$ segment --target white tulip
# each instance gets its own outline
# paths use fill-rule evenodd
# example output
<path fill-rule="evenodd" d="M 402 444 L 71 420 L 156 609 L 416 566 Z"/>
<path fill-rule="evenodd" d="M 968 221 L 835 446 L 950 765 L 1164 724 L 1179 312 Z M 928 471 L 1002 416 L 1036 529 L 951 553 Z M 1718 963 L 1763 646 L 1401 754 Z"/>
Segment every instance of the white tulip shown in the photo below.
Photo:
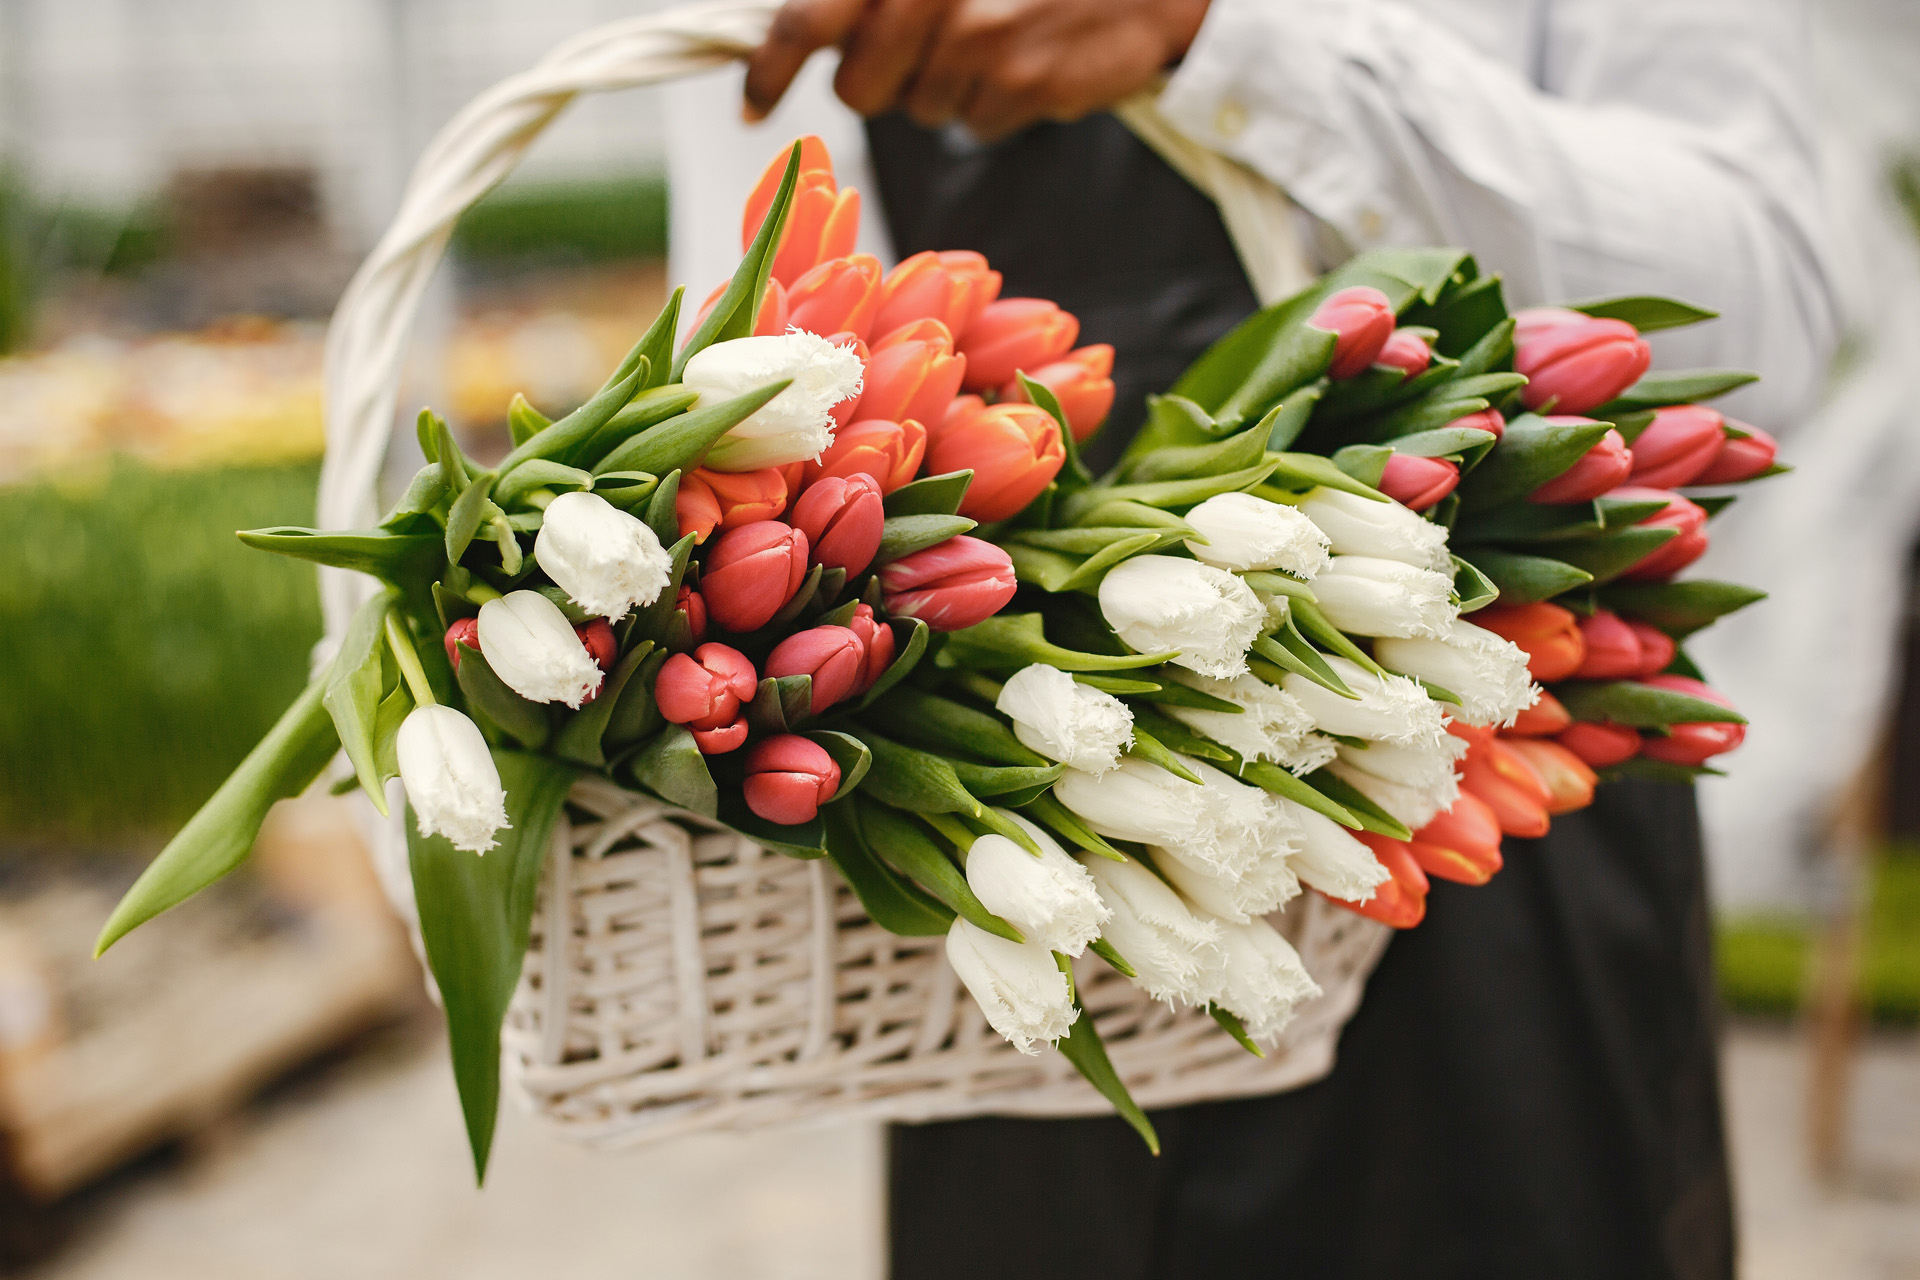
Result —
<path fill-rule="evenodd" d="M 838 346 L 815 334 L 793 330 L 784 335 L 746 337 L 710 345 L 688 360 L 681 379 L 686 387 L 699 393 L 695 408 L 710 406 L 784 379 L 792 379 L 788 387 L 733 428 L 712 447 L 702 465 L 714 471 L 741 472 L 817 459 L 832 443 L 834 424 L 829 410 L 861 392 L 863 365 L 851 346 Z"/>
<path fill-rule="evenodd" d="M 1225 681 L 1182 671 L 1167 672 L 1180 684 L 1243 708 L 1239 713 L 1192 708 L 1171 704 L 1160 704 L 1163 711 L 1207 738 L 1240 754 L 1243 758 L 1285 764 L 1295 758 L 1315 726 L 1313 719 L 1294 697 L 1248 673 Z"/>
<path fill-rule="evenodd" d="M 1098 588 L 1098 604 L 1107 623 L 1124 642 L 1141 654 L 1178 650 L 1174 663 L 1212 677 L 1227 678 L 1246 672 L 1245 650 L 1259 638 L 1267 612 L 1255 594 L 1235 575 L 1213 566 L 1172 556 L 1142 555 L 1124 561 L 1108 572 Z"/>
<path fill-rule="evenodd" d="M 989 834 L 976 837 L 968 852 L 965 865 L 967 882 L 983 905 L 1019 930 L 1029 941 L 1076 958 L 1099 933 L 1110 913 L 1101 901 L 1089 874 L 1043 830 L 1014 812 L 996 810 L 1028 832 L 1042 851 L 1038 858 L 1005 836 Z"/>
<path fill-rule="evenodd" d="M 1068 768 L 1054 786 L 1054 796 L 1100 835 L 1143 843 L 1184 844 L 1197 838 L 1203 826 L 1205 787 L 1185 781 L 1158 766 L 1137 758 L 1123 758 L 1115 769 L 1099 775 Z"/>
<path fill-rule="evenodd" d="M 1458 778 L 1450 771 L 1430 785 L 1419 786 L 1381 777 L 1347 763 L 1345 758 L 1350 748 L 1342 747 L 1341 758 L 1327 766 L 1330 772 L 1348 783 L 1389 814 L 1412 830 L 1418 830 L 1454 804 L 1459 794 Z"/>
<path fill-rule="evenodd" d="M 479 646 L 487 664 L 505 684 L 526 699 L 539 703 L 562 702 L 575 709 L 599 689 L 604 676 L 557 605 L 545 596 L 532 590 L 519 590 L 481 605 L 477 622 Z"/>
<path fill-rule="evenodd" d="M 946 953 L 950 965 L 983 1011 L 990 1025 L 1024 1054 L 1038 1054 L 1038 1042 L 1053 1042 L 1066 1035 L 1078 1015 L 1066 975 L 1061 971 L 1051 951 L 1035 941 L 1018 943 L 989 933 L 956 916 L 947 936 Z"/>
<path fill-rule="evenodd" d="M 1337 758 L 1339 743 L 1325 734 L 1316 732 L 1306 736 L 1302 743 L 1281 762 L 1295 776 L 1303 777 L 1316 771 Z"/>
<path fill-rule="evenodd" d="M 1033 664 L 1017 672 L 1004 684 L 995 708 L 1012 721 L 1015 735 L 1024 746 L 1048 758 L 1096 775 L 1115 768 L 1132 737 L 1132 714 L 1118 698 L 1073 679 L 1070 674 L 1045 664 Z"/>
<path fill-rule="evenodd" d="M 1285 854 L 1298 843 L 1299 831 L 1281 808 L 1278 798 L 1260 788 L 1241 782 L 1204 761 L 1181 757 L 1182 762 L 1202 780 L 1202 824 L 1191 840 L 1162 842 L 1188 859 L 1214 868 L 1223 875 L 1244 875 L 1261 857 L 1273 853 Z"/>
<path fill-rule="evenodd" d="M 1454 805 L 1460 791 L 1455 765 L 1468 749 L 1466 741 L 1447 733 L 1436 743 L 1399 744 L 1376 741 L 1361 747 L 1342 744 L 1330 770 L 1414 831 Z"/>
<path fill-rule="evenodd" d="M 1316 811 L 1288 802 L 1283 802 L 1302 827 L 1303 835 L 1301 850 L 1291 858 L 1292 868 L 1303 883 L 1329 896 L 1347 901 L 1364 902 L 1372 898 L 1377 887 L 1391 879 L 1390 874 L 1368 847 L 1345 828 Z"/>
<path fill-rule="evenodd" d="M 443 835 L 457 848 L 482 854 L 496 845 L 495 833 L 509 826 L 503 789 L 495 762 L 478 727 L 465 715 L 442 704 L 416 707 L 401 724 L 395 741 L 400 775 L 422 836 Z"/>
<path fill-rule="evenodd" d="M 1301 892 L 1298 877 L 1289 864 L 1289 855 L 1299 852 L 1300 842 L 1297 838 L 1288 848 L 1271 852 L 1259 858 L 1237 875 L 1223 875 L 1212 865 L 1184 856 L 1180 851 L 1160 846 L 1150 846 L 1156 865 L 1186 900 L 1224 920 L 1242 921 L 1277 910 Z"/>
<path fill-rule="evenodd" d="M 1093 877 L 1103 900 L 1114 913 L 1103 929 L 1103 936 L 1135 971 L 1134 983 L 1155 999 L 1201 1005 L 1210 1001 L 1220 987 L 1224 957 L 1220 947 L 1220 924 L 1198 918 L 1174 890 L 1138 862 L 1119 863 L 1083 853 L 1079 858 Z"/>
<path fill-rule="evenodd" d="M 1438 638 L 1380 639 L 1374 646 L 1375 660 L 1389 669 L 1428 681 L 1460 698 L 1459 718 L 1472 725 L 1511 725 L 1518 714 L 1538 701 L 1541 692 L 1528 675 L 1526 653 L 1513 643 L 1464 619 L 1457 619 Z"/>
<path fill-rule="evenodd" d="M 634 607 L 651 605 L 670 581 L 672 560 L 647 524 L 592 493 L 570 492 L 556 496 L 544 511 L 534 553 L 541 569 L 582 609 L 617 623 Z"/>
<path fill-rule="evenodd" d="M 1354 555 L 1338 555 L 1315 581 L 1315 596 L 1321 613 L 1336 627 L 1350 634 L 1380 637 L 1442 637 L 1458 616 L 1457 606 L 1451 601 L 1452 581 L 1444 575 L 1388 559 Z"/>
<path fill-rule="evenodd" d="M 1399 675 L 1378 676 L 1343 657 L 1327 656 L 1328 665 L 1359 698 L 1348 699 L 1296 673 L 1287 674 L 1281 686 L 1303 706 L 1324 733 L 1382 741 L 1436 745 L 1445 732 L 1442 708 L 1413 680 Z"/>
<path fill-rule="evenodd" d="M 1291 1020 L 1296 1006 L 1323 994 L 1289 942 L 1263 919 L 1244 922 L 1221 921 L 1221 943 L 1225 957 L 1222 988 L 1216 1003 L 1239 1018 L 1251 1039 L 1269 1042 L 1278 1037 Z"/>
<path fill-rule="evenodd" d="M 1308 581 L 1327 565 L 1330 544 L 1325 534 L 1304 514 L 1290 506 L 1269 501 L 1244 492 L 1232 492 L 1211 497 L 1190 510 L 1184 518 L 1206 541 L 1187 540 L 1185 546 L 1199 560 L 1231 571 L 1280 570 Z"/>
<path fill-rule="evenodd" d="M 1452 569 L 1445 529 L 1393 501 L 1382 502 L 1338 490 L 1318 486 L 1300 503 L 1300 510 L 1328 536 L 1334 553 L 1391 559 L 1450 576 Z"/>

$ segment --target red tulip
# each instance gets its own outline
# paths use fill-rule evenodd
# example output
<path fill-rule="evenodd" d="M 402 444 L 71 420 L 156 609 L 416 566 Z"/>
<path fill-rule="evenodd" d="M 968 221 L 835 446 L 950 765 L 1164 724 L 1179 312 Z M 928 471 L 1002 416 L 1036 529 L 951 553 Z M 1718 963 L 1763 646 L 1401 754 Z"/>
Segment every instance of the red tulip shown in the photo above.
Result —
<path fill-rule="evenodd" d="M 707 628 L 707 612 L 704 600 L 698 592 L 685 585 L 678 587 L 674 618 L 670 623 L 665 647 L 677 651 L 683 651 L 696 647 L 704 641 Z"/>
<path fill-rule="evenodd" d="M 1055 396 L 1077 442 L 1086 440 L 1106 420 L 1115 396 L 1115 387 L 1111 377 L 1115 353 L 1111 345 L 1102 343 L 1078 348 L 1057 361 L 1027 372 L 1029 378 L 1047 387 Z M 1016 377 L 1001 388 L 1000 401 L 1026 401 L 1026 390 Z"/>
<path fill-rule="evenodd" d="M 1401 369 L 1406 377 L 1413 377 L 1425 371 L 1431 363 L 1432 351 L 1425 339 L 1412 329 L 1395 329 L 1375 358 L 1374 364 Z"/>
<path fill-rule="evenodd" d="M 796 280 L 786 291 L 789 325 L 824 336 L 844 334 L 866 341 L 878 306 L 882 269 L 878 259 L 865 253 L 823 261 Z"/>
<path fill-rule="evenodd" d="M 766 660 L 764 674 L 774 677 L 806 675 L 812 679 L 811 711 L 817 714 L 856 691 L 864 671 L 866 657 L 865 646 L 859 635 L 849 628 L 835 625 L 821 625 L 790 635 L 776 646 Z"/>
<path fill-rule="evenodd" d="M 1624 486 L 1609 495 L 1628 500 L 1667 500 L 1666 508 L 1638 522 L 1637 528 L 1676 528 L 1678 533 L 1620 576 L 1627 580 L 1649 581 L 1668 578 L 1698 559 L 1708 549 L 1707 514 L 1703 508 L 1678 494 L 1663 490 Z"/>
<path fill-rule="evenodd" d="M 1079 334 L 1079 320 L 1048 300 L 1032 298 L 999 299 L 985 307 L 959 337 L 959 346 L 968 361 L 964 385 L 973 390 L 1000 386 L 1012 379 L 1017 371 L 1038 369 L 1062 358 L 1072 347 Z"/>
<path fill-rule="evenodd" d="M 754 336 L 773 336 L 785 333 L 789 324 L 786 292 L 779 281 L 770 279 L 752 332 Z M 689 338 L 705 319 L 729 286 L 723 282 L 710 293 L 696 314 Z"/>
<path fill-rule="evenodd" d="M 674 501 L 680 535 L 695 534 L 697 544 L 703 544 L 716 528 L 728 529 L 775 518 L 785 510 L 790 492 L 782 469 L 769 467 L 754 471 L 730 473 L 696 469 L 682 478 Z"/>
<path fill-rule="evenodd" d="M 1496 739 L 1483 750 L 1471 752 L 1466 760 L 1461 781 L 1462 788 L 1485 802 L 1493 812 L 1504 834 L 1524 838 L 1544 836 L 1551 825 L 1547 806 L 1553 796 L 1547 786 L 1524 757 L 1513 750 L 1511 744 Z"/>
<path fill-rule="evenodd" d="M 854 249 L 860 217 L 860 196 L 854 188 L 839 190 L 834 179 L 831 158 L 823 141 L 815 135 L 802 137 L 800 173 L 770 274 L 783 285 L 792 285 L 819 262 L 847 256 Z M 788 163 L 788 149 L 783 149 L 769 164 L 747 201 L 743 215 L 741 247 L 746 249 L 758 233 L 770 209 Z"/>
<path fill-rule="evenodd" d="M 1503 730 L 1504 734 L 1512 736 L 1541 737 L 1554 736 L 1572 724 L 1571 716 L 1563 704 L 1549 692 L 1543 691 L 1535 705 L 1520 712 L 1512 725 Z"/>
<path fill-rule="evenodd" d="M 1613 400 L 1639 380 L 1651 363 L 1651 349 L 1631 325 L 1619 320 L 1597 318 L 1562 309 L 1539 308 L 1517 314 L 1515 370 L 1530 379 L 1522 390 L 1522 400 L 1530 410 L 1550 407 L 1569 414 L 1580 414 Z"/>
<path fill-rule="evenodd" d="M 1585 657 L 1585 644 L 1575 614 L 1561 606 L 1542 602 L 1529 604 L 1487 607 L 1471 615 L 1472 623 L 1511 641 L 1529 655 L 1528 670 L 1536 681 L 1549 684 L 1569 677 L 1579 668 Z"/>
<path fill-rule="evenodd" d="M 1691 483 L 1698 485 L 1716 485 L 1742 482 L 1756 477 L 1774 465 L 1777 452 L 1777 443 L 1771 435 L 1761 429 L 1742 423 L 1732 423 L 1747 434 L 1745 438 L 1729 437 L 1724 440 L 1715 458 Z"/>
<path fill-rule="evenodd" d="M 1633 466 L 1629 483 L 1660 489 L 1676 489 L 1694 482 L 1716 459 L 1725 440 L 1722 414 L 1700 405 L 1683 405 L 1657 410 L 1649 424 L 1633 442 Z"/>
<path fill-rule="evenodd" d="M 927 318 L 897 328 L 873 344 L 864 379 L 863 391 L 851 420 L 881 419 L 898 422 L 910 419 L 922 423 L 939 423 L 958 391 L 967 367 L 966 357 L 954 354 L 952 335 L 943 323 Z"/>
<path fill-rule="evenodd" d="M 999 612 L 1014 596 L 1018 584 L 1011 561 L 1004 550 L 989 542 L 962 535 L 887 564 L 880 571 L 885 607 L 891 615 L 904 618 L 920 617 L 934 631 L 952 631 L 967 628 Z"/>
<path fill-rule="evenodd" d="M 857 605 L 847 627 L 863 640 L 866 658 L 855 692 L 865 693 L 892 664 L 896 655 L 895 637 L 890 626 L 876 618 L 870 606 L 863 603 Z"/>
<path fill-rule="evenodd" d="M 998 297 L 1002 275 L 990 269 L 986 259 L 976 252 L 963 251 L 919 252 L 899 263 L 882 283 L 872 332 L 883 337 L 899 327 L 924 318 L 938 320 L 954 336 L 962 336 L 981 311 Z"/>
<path fill-rule="evenodd" d="M 657 676 L 653 693 L 657 709 L 667 722 L 688 726 L 703 754 L 722 754 L 744 744 L 748 728 L 740 708 L 756 695 L 758 681 L 753 666 L 745 656 L 724 644 L 702 644 L 692 654 L 678 653 L 668 658 Z"/>
<path fill-rule="evenodd" d="M 1397 929 L 1413 928 L 1424 918 L 1429 882 L 1405 842 L 1363 831 L 1354 834 L 1371 849 L 1392 879 L 1377 887 L 1373 897 L 1364 903 L 1341 902 L 1347 909 Z"/>
<path fill-rule="evenodd" d="M 1323 301 L 1307 322 L 1310 326 L 1337 334 L 1337 343 L 1328 376 L 1337 380 L 1351 378 L 1365 371 L 1376 361 L 1394 331 L 1395 317 L 1389 299 L 1378 289 L 1368 286 L 1356 286 L 1337 291 Z"/>
<path fill-rule="evenodd" d="M 1498 409 L 1489 408 L 1456 419 L 1446 424 L 1450 428 L 1463 428 L 1487 431 L 1498 439 L 1504 436 L 1507 422 Z"/>
<path fill-rule="evenodd" d="M 806 488 L 792 510 L 792 524 L 807 536 L 812 563 L 844 570 L 849 577 L 859 574 L 871 563 L 882 539 L 885 517 L 880 483 L 868 474 L 857 472 L 849 476 L 825 476 Z"/>
<path fill-rule="evenodd" d="M 1585 646 L 1585 656 L 1579 668 L 1573 673 L 1576 678 L 1592 680 L 1615 680 L 1631 678 L 1641 674 L 1644 658 L 1640 642 L 1632 627 L 1615 613 L 1602 609 L 1578 623 Z"/>
<path fill-rule="evenodd" d="M 1394 453 L 1387 460 L 1378 486 L 1379 490 L 1415 512 L 1424 511 L 1446 497 L 1458 484 L 1460 477 L 1458 466 L 1447 460 Z"/>
<path fill-rule="evenodd" d="M 480 647 L 477 618 L 469 617 L 455 620 L 446 631 L 444 638 L 444 645 L 450 662 L 457 673 L 460 662 L 459 648 L 462 643 L 478 652 Z"/>
<path fill-rule="evenodd" d="M 1468 885 L 1484 884 L 1503 867 L 1502 834 L 1496 815 L 1486 803 L 1467 791 L 1461 793 L 1450 810 L 1441 814 L 1415 833 L 1408 852 L 1428 875 Z"/>
<path fill-rule="evenodd" d="M 1593 771 L 1579 756 L 1558 743 L 1535 739 L 1517 738 L 1503 741 L 1506 749 L 1518 754 L 1544 784 L 1549 794 L 1546 809 L 1549 815 L 1558 815 L 1584 808 L 1591 804 L 1597 779 Z"/>
<path fill-rule="evenodd" d="M 583 623 L 575 624 L 574 629 L 588 653 L 603 672 L 610 671 L 618 657 L 618 643 L 611 626 L 605 618 L 595 618 Z"/>
<path fill-rule="evenodd" d="M 1677 646 L 1674 640 L 1664 632 L 1646 623 L 1630 619 L 1627 624 L 1632 630 L 1640 646 L 1642 658 L 1640 666 L 1634 675 L 1641 678 L 1652 676 L 1662 672 L 1673 660 L 1677 651 Z"/>
<path fill-rule="evenodd" d="M 1644 757 L 1678 765 L 1695 766 L 1703 764 L 1709 759 L 1738 747 L 1744 741 L 1745 725 L 1730 721 L 1701 721 L 1669 725 L 1666 737 L 1648 734 L 1640 748 Z M 1730 701 L 1723 695 L 1697 679 L 1676 675 L 1658 675 L 1645 680 L 1648 685 L 1695 697 L 1732 709 Z"/>
<path fill-rule="evenodd" d="M 918 472 L 926 449 L 926 434 L 920 422 L 910 419 L 898 422 L 878 419 L 862 419 L 836 432 L 833 442 L 818 459 L 804 465 L 809 487 L 827 477 L 847 477 L 858 474 L 868 475 L 887 494 L 911 481 Z"/>
<path fill-rule="evenodd" d="M 766 625 L 798 590 L 807 573 L 807 535 L 777 520 L 766 520 L 722 532 L 705 561 L 700 585 L 710 618 L 728 631 L 745 634 Z"/>
<path fill-rule="evenodd" d="M 1633 728 L 1610 722 L 1583 722 L 1575 722 L 1557 735 L 1555 740 L 1592 768 L 1606 768 L 1623 762 L 1639 753 L 1642 742 L 1640 733 Z"/>
<path fill-rule="evenodd" d="M 838 766 L 824 748 L 806 738 L 791 734 L 781 734 L 760 741 L 749 752 L 745 760 L 746 776 L 742 790 L 749 809 L 762 819 L 782 825 L 798 825 L 816 818 L 819 806 L 832 800 L 839 788 L 841 776 Z"/>
<path fill-rule="evenodd" d="M 1530 502 L 1548 504 L 1587 502 L 1608 493 L 1627 479 L 1633 467 L 1633 454 L 1618 431 L 1610 428 L 1601 439 L 1567 471 L 1536 489 L 1529 497 Z M 1558 424 L 1582 424 L 1592 420 L 1577 417 L 1551 416 L 1546 421 Z"/>
<path fill-rule="evenodd" d="M 1065 452 L 1058 423 L 1040 407 L 1021 402 L 992 405 L 950 430 L 943 431 L 930 450 L 928 462 L 933 475 L 971 469 L 975 473 L 960 503 L 959 514 L 984 523 L 1007 519 L 1025 508 L 1049 485 L 1064 463 Z"/>

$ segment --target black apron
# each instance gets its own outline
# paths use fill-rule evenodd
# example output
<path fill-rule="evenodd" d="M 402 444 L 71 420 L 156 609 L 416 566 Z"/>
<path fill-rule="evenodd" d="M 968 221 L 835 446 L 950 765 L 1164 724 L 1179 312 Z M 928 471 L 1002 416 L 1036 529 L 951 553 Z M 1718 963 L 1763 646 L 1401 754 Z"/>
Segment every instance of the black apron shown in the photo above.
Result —
<path fill-rule="evenodd" d="M 1508 841 L 1506 869 L 1484 888 L 1435 882 L 1425 923 L 1393 939 L 1325 1081 L 1272 1097 L 1198 1105 L 1154 1114 L 1165 1152 L 1155 1160 L 1120 1120 L 986 1119 L 895 1127 L 889 1140 L 892 1280 L 1341 1278 L 1472 1277 L 1476 1280 L 1723 1280 L 1733 1275 L 1731 1200 L 1722 1129 L 1703 859 L 1692 790 L 1662 783 L 1604 785 L 1591 809 L 1559 818 L 1543 841 Z M 1096 465 L 1138 428 L 1143 401 L 1257 305 L 1215 208 L 1110 116 L 1045 126 L 987 148 L 892 117 L 868 125 L 882 201 L 897 250 L 976 248 L 1005 274 L 1005 296 L 1046 296 L 1082 318 L 1082 341 L 1114 344 L 1119 395 Z"/>

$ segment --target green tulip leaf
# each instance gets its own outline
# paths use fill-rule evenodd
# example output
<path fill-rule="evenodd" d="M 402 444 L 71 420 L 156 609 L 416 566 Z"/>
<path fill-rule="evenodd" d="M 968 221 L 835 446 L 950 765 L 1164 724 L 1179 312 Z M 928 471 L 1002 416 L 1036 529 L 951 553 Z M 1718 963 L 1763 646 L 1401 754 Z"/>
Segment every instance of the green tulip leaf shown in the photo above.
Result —
<path fill-rule="evenodd" d="M 1600 594 L 1601 603 L 1615 611 L 1650 624 L 1679 639 L 1697 632 L 1722 617 L 1765 598 L 1767 593 L 1741 584 L 1698 579 L 1663 583 L 1610 583 Z"/>
<path fill-rule="evenodd" d="M 1586 721 L 1610 721 L 1637 728 L 1658 728 L 1685 723 L 1748 723 L 1743 715 L 1720 704 L 1672 690 L 1634 681 L 1592 682 L 1577 681 L 1555 685 L 1554 692 L 1575 719 Z"/>
<path fill-rule="evenodd" d="M 916 479 L 884 496 L 884 513 L 889 517 L 922 516 L 955 516 L 974 474 L 970 469 Z"/>
<path fill-rule="evenodd" d="M 907 814 L 863 798 L 854 800 L 858 821 L 868 846 L 900 875 L 905 876 L 956 914 L 985 931 L 1017 943 L 1025 940 L 1017 929 L 982 904 L 953 860 Z"/>
<path fill-rule="evenodd" d="M 1550 599 L 1592 581 L 1592 575 L 1560 560 L 1486 548 L 1475 548 L 1469 553 L 1472 565 L 1497 588 L 1499 600 L 1505 604 L 1533 603 Z"/>
<path fill-rule="evenodd" d="M 1067 1035 L 1057 1042 L 1056 1047 L 1134 1129 L 1154 1155 L 1160 1154 L 1159 1139 L 1149 1119 L 1134 1101 L 1112 1065 L 1090 1014 L 1076 997 L 1075 1003 L 1078 1014 Z"/>
<path fill-rule="evenodd" d="M 668 724 L 631 758 L 627 767 L 637 783 L 669 803 L 709 817 L 716 816 L 718 791 L 705 760 L 689 730 L 679 724 Z"/>
<path fill-rule="evenodd" d="M 724 291 L 673 361 L 670 381 L 679 383 L 690 358 L 715 343 L 749 336 L 753 333 L 775 255 L 789 215 L 800 171 L 801 144 L 797 142 L 792 147 L 784 174 L 760 227 Z"/>
<path fill-rule="evenodd" d="M 382 817 L 388 814 L 384 783 L 376 758 L 376 737 L 379 708 L 386 689 L 386 660 L 385 622 L 396 597 L 393 591 L 386 589 L 362 604 L 351 620 L 328 672 L 323 702 L 333 722 L 341 744 L 363 789 Z"/>
<path fill-rule="evenodd" d="M 874 569 L 968 532 L 978 526 L 976 521 L 956 515 L 923 514 L 887 517 L 884 522 L 882 540 L 871 564 Z"/>
<path fill-rule="evenodd" d="M 710 405 L 702 405 L 629 438 L 600 459 L 592 469 L 596 476 L 616 471 L 642 471 L 663 476 L 672 471 L 686 471 L 698 466 L 721 437 L 786 389 L 792 379 L 782 379 L 736 397 Z"/>
<path fill-rule="evenodd" d="M 1622 320 L 1642 333 L 1690 325 L 1719 317 L 1717 312 L 1676 299 L 1643 295 L 1625 295 L 1570 304 L 1568 308 L 1598 318 Z"/>
<path fill-rule="evenodd" d="M 821 811 L 829 858 L 874 922 L 896 936 L 940 936 L 947 933 L 955 913 L 886 866 L 874 853 L 861 832 L 854 805 L 834 804 Z"/>

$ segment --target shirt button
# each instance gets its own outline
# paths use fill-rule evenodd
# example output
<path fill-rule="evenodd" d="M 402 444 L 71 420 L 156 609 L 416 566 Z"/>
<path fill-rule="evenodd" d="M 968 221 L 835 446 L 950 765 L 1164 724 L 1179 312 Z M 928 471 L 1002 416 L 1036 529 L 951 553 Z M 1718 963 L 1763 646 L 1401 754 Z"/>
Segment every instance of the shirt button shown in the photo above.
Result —
<path fill-rule="evenodd" d="M 1246 128 L 1248 121 L 1248 114 L 1244 106 L 1234 99 L 1226 99 L 1217 108 L 1213 122 L 1216 133 L 1222 138 L 1231 139 L 1240 135 Z"/>

